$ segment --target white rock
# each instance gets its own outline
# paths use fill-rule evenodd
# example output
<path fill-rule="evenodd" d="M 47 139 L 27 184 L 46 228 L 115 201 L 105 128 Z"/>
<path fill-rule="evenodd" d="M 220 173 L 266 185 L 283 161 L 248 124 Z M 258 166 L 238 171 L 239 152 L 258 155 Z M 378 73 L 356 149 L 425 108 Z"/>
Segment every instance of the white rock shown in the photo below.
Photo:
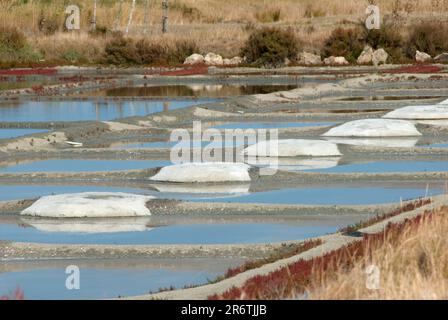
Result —
<path fill-rule="evenodd" d="M 312 53 L 304 52 L 302 52 L 298 54 L 297 59 L 298 63 L 302 65 L 317 65 L 322 64 L 322 60 L 320 55 L 316 55 Z"/>
<path fill-rule="evenodd" d="M 415 147 L 418 141 L 418 138 L 384 138 L 346 138 L 340 137 L 342 138 L 336 137 L 337 138 L 330 137 L 325 138 L 331 142 L 339 144 L 370 147 L 374 147 L 397 148 L 410 148 Z"/>
<path fill-rule="evenodd" d="M 152 228 L 146 227 L 150 221 L 150 219 L 141 217 L 135 218 L 91 219 L 93 218 L 85 219 L 78 219 L 74 218 L 68 219 L 27 218 L 25 218 L 24 216 L 21 220 L 25 223 L 41 231 L 48 232 L 80 233 L 105 233 L 128 232 L 139 232 L 151 230 Z"/>
<path fill-rule="evenodd" d="M 445 100 L 439 103 L 441 105 L 448 105 L 448 99 L 446 100 Z"/>
<path fill-rule="evenodd" d="M 373 52 L 372 61 L 375 66 L 377 66 L 381 64 L 385 64 L 386 63 L 389 56 L 387 52 L 383 49 L 378 49 Z"/>
<path fill-rule="evenodd" d="M 203 162 L 201 163 L 189 163 L 179 164 L 163 167 L 157 174 L 150 178 L 150 180 L 157 181 L 190 183 L 201 182 L 234 182 L 251 181 L 249 173 L 250 166 L 246 164 L 242 163 L 207 162 Z"/>
<path fill-rule="evenodd" d="M 219 65 L 223 65 L 223 60 L 222 56 L 219 55 L 214 53 L 207 53 L 207 54 L 204 59 L 205 64 L 215 66 Z"/>
<path fill-rule="evenodd" d="M 371 46 L 367 45 L 359 56 L 357 60 L 357 63 L 360 64 L 370 64 L 372 61 L 374 52 Z"/>
<path fill-rule="evenodd" d="M 327 141 L 319 140 L 291 139 L 285 139 L 281 140 L 274 140 L 262 141 L 250 146 L 243 150 L 243 153 L 248 156 L 263 157 L 284 157 L 307 156 L 337 156 L 341 155 L 336 144 Z"/>
<path fill-rule="evenodd" d="M 224 65 L 228 65 L 232 66 L 241 64 L 242 62 L 243 64 L 243 58 L 237 56 L 230 59 L 226 58 L 227 59 L 223 59 L 223 63 Z"/>
<path fill-rule="evenodd" d="M 204 57 L 202 55 L 198 54 L 195 53 L 186 58 L 184 62 L 185 65 L 191 65 L 200 64 L 204 63 Z"/>
<path fill-rule="evenodd" d="M 324 157 L 308 159 L 292 158 L 283 158 L 261 157 L 249 157 L 246 162 L 254 166 L 262 167 L 266 167 L 277 168 L 282 171 L 293 171 L 291 172 L 300 171 L 310 170 L 317 169 L 324 169 L 333 167 L 337 166 L 340 159 L 340 157 Z"/>
<path fill-rule="evenodd" d="M 89 192 L 84 193 L 66 194 L 47 196 L 42 197 L 30 206 L 21 212 L 21 215 L 61 218 L 66 217 L 118 217 L 141 216 L 149 216 L 151 214 L 145 203 L 155 197 L 123 193 Z"/>
<path fill-rule="evenodd" d="M 405 107 L 394 110 L 390 112 L 383 116 L 383 118 L 394 119 L 402 119 L 425 120 L 448 119 L 448 106 L 439 104 L 439 105 L 410 106 Z"/>
<path fill-rule="evenodd" d="M 431 60 L 433 58 L 430 55 L 424 52 L 418 50 L 416 51 L 415 60 L 418 62 L 426 62 Z"/>
<path fill-rule="evenodd" d="M 444 53 L 437 55 L 434 59 L 434 61 L 439 62 L 448 62 L 448 53 Z"/>
<path fill-rule="evenodd" d="M 327 132 L 323 134 L 323 136 L 344 137 L 386 137 L 409 136 L 419 136 L 422 134 L 416 129 L 414 124 L 408 121 L 400 120 L 378 119 L 365 119 L 363 120 L 357 120 L 345 123 L 331 129 Z"/>
<path fill-rule="evenodd" d="M 341 56 L 335 57 L 336 56 L 331 56 L 329 57 L 324 59 L 324 64 L 327 65 L 347 65 L 350 63 L 345 59 L 346 58 Z"/>

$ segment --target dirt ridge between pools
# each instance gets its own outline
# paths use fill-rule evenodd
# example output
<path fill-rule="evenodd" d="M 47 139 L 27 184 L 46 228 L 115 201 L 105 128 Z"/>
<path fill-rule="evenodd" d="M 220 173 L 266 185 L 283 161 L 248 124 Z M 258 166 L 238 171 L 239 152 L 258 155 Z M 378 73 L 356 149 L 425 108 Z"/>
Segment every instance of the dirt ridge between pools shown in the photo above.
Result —
<path fill-rule="evenodd" d="M 258 268 L 245 271 L 234 276 L 215 283 L 189 288 L 144 295 L 127 297 L 122 299 L 144 300 L 157 299 L 180 300 L 186 299 L 201 300 L 207 299 L 209 296 L 221 294 L 235 287 L 239 287 L 243 286 L 245 282 L 255 276 L 266 275 L 301 260 L 308 260 L 325 255 L 325 254 L 343 247 L 351 243 L 362 240 L 362 233 L 376 233 L 382 231 L 389 222 L 402 222 L 409 218 L 423 214 L 426 210 L 440 207 L 448 203 L 448 198 L 445 194 L 444 196 L 435 197 L 431 203 L 418 208 L 409 212 L 403 213 L 375 224 L 367 228 L 359 230 L 359 234 L 352 236 L 343 235 L 338 233 L 320 238 L 324 241 L 324 243 L 309 250 L 295 256 L 264 265 Z"/>

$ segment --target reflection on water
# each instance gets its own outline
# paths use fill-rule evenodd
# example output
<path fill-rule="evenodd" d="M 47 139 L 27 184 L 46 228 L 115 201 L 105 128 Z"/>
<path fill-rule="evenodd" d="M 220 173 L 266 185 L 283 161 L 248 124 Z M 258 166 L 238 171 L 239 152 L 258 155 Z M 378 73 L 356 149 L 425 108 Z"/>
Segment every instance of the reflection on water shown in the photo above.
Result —
<path fill-rule="evenodd" d="M 245 85 L 227 84 L 223 85 L 219 84 L 194 84 L 192 85 L 177 85 L 155 86 L 143 86 L 123 87 L 98 91 L 93 94 L 97 96 L 121 96 L 158 97 L 212 97 L 222 97 L 271 93 L 271 92 L 292 90 L 298 87 L 298 85 Z"/>
<path fill-rule="evenodd" d="M 355 138 L 333 137 L 325 137 L 326 140 L 334 143 L 341 144 L 360 146 L 380 147 L 393 148 L 410 148 L 414 147 L 417 143 L 419 139 L 417 138 L 409 138 L 405 137 L 397 138 Z"/>
<path fill-rule="evenodd" d="M 434 99 L 438 99 L 442 97 L 443 96 L 361 96 L 359 97 L 348 97 L 339 99 L 339 101 L 379 101 L 383 100 L 388 101 L 409 100 L 417 100 Z"/>
<path fill-rule="evenodd" d="M 377 161 L 375 162 L 340 164 L 334 168 L 310 170 L 308 171 L 313 171 L 333 173 L 373 173 L 408 172 L 441 172 L 448 171 L 448 161 Z"/>
<path fill-rule="evenodd" d="M 331 126 L 337 124 L 334 122 L 240 122 L 238 123 L 230 123 L 214 126 L 214 128 L 219 129 L 259 129 L 280 128 L 287 128 L 302 127 L 325 126 Z"/>
<path fill-rule="evenodd" d="M 322 169 L 331 168 L 337 166 L 340 159 L 340 157 L 329 157 L 307 158 L 288 158 L 252 157 L 248 157 L 246 162 L 251 165 L 259 167 L 265 167 L 278 168 L 278 170 L 289 171 L 301 171 L 317 169 Z"/>
<path fill-rule="evenodd" d="M 0 104 L 0 120 L 6 122 L 12 122 L 67 121 L 84 121 L 93 120 L 102 121 L 134 116 L 143 116 L 158 112 L 188 107 L 193 105 L 217 101 L 216 99 L 194 99 L 176 100 L 164 99 L 162 100 L 130 101 L 106 101 L 106 102 L 92 101 L 24 101 Z"/>
<path fill-rule="evenodd" d="M 263 243 L 305 239 L 334 232 L 339 228 L 347 224 L 359 221 L 363 217 L 357 216 L 351 216 L 346 219 L 336 219 L 316 217 L 313 219 L 292 221 L 288 219 L 283 222 L 280 216 L 277 221 L 269 222 L 264 222 L 255 216 L 244 222 L 227 222 L 215 221 L 211 218 L 200 223 L 190 224 L 152 225 L 149 219 L 124 219 L 120 218 L 100 219 L 76 219 L 20 218 L 20 223 L 15 223 L 0 224 L 1 240 L 7 240 L 21 242 L 74 244 L 226 244 L 249 243 Z"/>
<path fill-rule="evenodd" d="M 45 160 L 26 163 L 14 164 L 0 167 L 0 172 L 16 173 L 21 172 L 23 173 L 28 172 L 88 172 L 105 171 L 126 170 L 145 169 L 170 165 L 172 163 L 167 160 L 93 160 L 80 160 L 54 159 L 52 160 Z"/>

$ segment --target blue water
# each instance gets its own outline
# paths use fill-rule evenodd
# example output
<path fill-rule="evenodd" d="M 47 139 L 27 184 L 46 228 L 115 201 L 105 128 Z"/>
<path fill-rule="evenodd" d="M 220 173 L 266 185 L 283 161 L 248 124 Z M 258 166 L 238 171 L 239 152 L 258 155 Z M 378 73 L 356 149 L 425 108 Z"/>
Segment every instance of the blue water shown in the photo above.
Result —
<path fill-rule="evenodd" d="M 40 129 L 21 129 L 23 128 L 17 129 L 13 128 L 9 128 L 7 129 L 0 129 L 0 139 L 7 139 L 14 138 L 26 135 L 48 132 L 48 130 Z"/>
<path fill-rule="evenodd" d="M 219 142 L 201 141 L 201 143 L 197 142 L 196 141 L 193 145 L 193 141 L 189 142 L 175 141 L 162 141 L 150 142 L 134 143 L 122 145 L 116 148 L 119 149 L 128 149 L 151 148 L 163 148 L 170 149 L 174 147 L 179 148 L 186 148 L 190 147 L 193 148 L 203 147 L 201 148 L 207 147 L 211 148 L 234 147 L 245 145 L 247 145 L 247 141 L 236 140 L 232 141 L 228 141 L 223 139 L 225 141 Z"/>
<path fill-rule="evenodd" d="M 171 161 L 155 160 L 76 160 L 59 159 L 55 160 L 46 160 L 20 164 L 4 167 L 0 167 L 0 172 L 10 173 L 27 172 L 84 172 L 107 171 L 124 170 L 145 169 L 170 165 Z"/>
<path fill-rule="evenodd" d="M 196 244 L 222 244 L 278 242 L 292 240 L 300 240 L 335 232 L 348 223 L 326 222 L 317 222 L 313 225 L 305 225 L 286 223 L 240 223 L 175 225 L 163 226 L 141 231 L 94 233 L 57 232 L 41 231 L 32 227 L 25 228 L 15 224 L 0 224 L 0 240 L 9 240 L 19 242 L 53 243 L 74 244 Z M 61 220 L 61 224 L 67 223 Z"/>
<path fill-rule="evenodd" d="M 65 267 L 55 268 L 43 268 L 13 272 L 0 273 L 0 294 L 7 294 L 19 287 L 23 290 L 26 299 L 99 299 L 116 298 L 120 296 L 128 296 L 146 294 L 150 292 L 156 292 L 161 288 L 166 288 L 173 285 L 178 288 L 194 284 L 203 284 L 223 273 L 230 264 L 222 261 L 222 269 L 209 271 L 206 266 L 193 266 L 181 269 L 149 267 L 114 268 L 80 267 L 80 290 L 67 290 L 65 284 L 68 276 L 65 272 Z M 67 261 L 67 267 L 75 262 Z"/>
<path fill-rule="evenodd" d="M 168 100 L 124 101 L 109 101 L 105 102 L 85 101 L 27 101 L 11 104 L 0 104 L 0 121 L 7 122 L 23 122 L 56 121 L 85 121 L 92 120 L 101 121 L 134 116 L 142 116 L 166 110 L 171 110 L 183 108 L 199 104 L 217 101 L 217 99 L 200 99 Z"/>
<path fill-rule="evenodd" d="M 441 172 L 448 171 L 448 161 L 380 161 L 376 162 L 361 163 L 349 164 L 343 164 L 335 167 L 323 169 L 319 169 L 307 170 L 313 172 L 342 173 L 370 173 L 405 172 Z"/>
<path fill-rule="evenodd" d="M 252 203 L 283 204 L 325 205 L 354 205 L 377 204 L 398 202 L 402 199 L 411 199 L 421 197 L 426 195 L 426 188 L 399 188 L 377 187 L 365 187 L 359 186 L 357 187 L 315 187 L 291 189 L 284 189 L 262 192 L 252 193 L 247 195 L 239 196 L 224 199 L 209 199 L 203 201 L 212 202 Z M 428 195 L 434 195 L 442 193 L 442 188 L 430 187 Z"/>
<path fill-rule="evenodd" d="M 329 126 L 337 124 L 333 122 L 241 122 L 239 123 L 229 123 L 221 125 L 214 126 L 214 128 L 221 129 L 247 129 L 249 128 L 256 129 L 283 128 L 303 127 L 322 126 Z"/>
<path fill-rule="evenodd" d="M 448 148 L 448 143 L 433 143 L 435 144 L 424 145 L 420 145 L 419 147 L 432 148 Z"/>

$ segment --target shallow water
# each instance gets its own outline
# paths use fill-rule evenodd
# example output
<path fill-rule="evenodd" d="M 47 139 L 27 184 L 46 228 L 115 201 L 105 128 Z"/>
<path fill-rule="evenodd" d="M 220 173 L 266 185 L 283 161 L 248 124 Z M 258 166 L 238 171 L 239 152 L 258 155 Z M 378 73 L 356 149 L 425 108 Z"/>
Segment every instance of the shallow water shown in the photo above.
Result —
<path fill-rule="evenodd" d="M 5 129 L 7 128 L 3 129 L 0 129 L 0 139 L 7 139 L 14 138 L 26 135 L 48 132 L 48 130 L 42 129 L 32 129 L 12 128 Z"/>
<path fill-rule="evenodd" d="M 218 258 L 211 259 L 200 258 L 196 259 L 159 259 L 137 260 L 121 259 L 120 261 L 112 260 L 81 261 L 71 260 L 33 262 L 18 262 L 0 263 L 0 269 L 15 270 L 6 272 L 0 272 L 0 290 L 2 294 L 14 291 L 18 287 L 22 288 L 26 299 L 103 299 L 145 294 L 157 291 L 161 288 L 167 288 L 171 286 L 178 288 L 194 284 L 204 284 L 222 274 L 230 267 L 234 267 L 241 264 L 244 260 L 233 258 L 226 259 Z M 69 265 L 77 265 L 80 270 L 80 290 L 66 290 L 65 283 L 68 275 L 64 272 Z"/>
<path fill-rule="evenodd" d="M 359 186 L 355 187 L 319 187 L 297 188 L 291 188 L 261 192 L 254 193 L 223 199 L 210 199 L 205 201 L 210 202 L 224 202 L 247 203 L 287 204 L 322 205 L 360 205 L 390 203 L 398 202 L 402 199 L 411 199 L 426 196 L 424 195 L 434 195 L 442 193 L 442 187 L 430 187 L 427 194 L 424 187 L 407 188 L 395 187 L 388 187 Z"/>
<path fill-rule="evenodd" d="M 171 164 L 171 162 L 167 160 L 89 160 L 79 160 L 57 159 L 47 160 L 15 164 L 0 167 L 0 172 L 10 173 L 41 172 L 84 172 L 107 171 L 125 170 L 144 169 L 166 166 Z"/>
<path fill-rule="evenodd" d="M 307 170 L 310 171 L 317 172 L 340 173 L 374 173 L 397 172 L 441 172 L 448 171 L 448 161 L 379 161 L 377 162 L 358 163 L 350 164 L 340 164 L 334 167 L 314 170 Z"/>
<path fill-rule="evenodd" d="M 448 148 L 448 143 L 436 143 L 432 144 L 418 145 L 418 147 L 433 148 Z"/>
<path fill-rule="evenodd" d="M 420 100 L 435 99 L 442 98 L 442 96 L 364 96 L 366 97 L 361 96 L 359 97 L 351 97 L 339 99 L 339 101 L 374 101 L 383 100 L 388 101 L 407 100 Z"/>
<path fill-rule="evenodd" d="M 0 239 L 21 242 L 79 244 L 225 244 L 278 242 L 292 240 L 300 240 L 335 232 L 342 227 L 357 222 L 362 219 L 361 215 L 348 218 L 335 219 L 319 218 L 304 220 L 290 220 L 282 221 L 280 216 L 276 222 L 264 222 L 256 217 L 242 222 L 222 222 L 211 219 L 194 224 L 153 225 L 150 218 L 133 218 L 97 219 L 71 219 L 67 220 L 61 219 L 47 219 L 27 217 L 21 217 L 19 223 L 0 224 Z"/>
<path fill-rule="evenodd" d="M 191 85 L 172 85 L 150 86 L 143 86 L 125 87 L 109 89 L 96 92 L 94 95 L 105 96 L 122 96 L 157 97 L 163 96 L 176 97 L 180 97 L 184 96 L 193 97 L 222 97 L 271 93 L 271 92 L 292 90 L 298 87 L 298 85 L 285 85 L 281 84 L 267 85 L 250 85 L 228 84 L 223 85 L 217 84 L 193 84 Z"/>
<path fill-rule="evenodd" d="M 8 122 L 12 122 L 67 121 L 86 121 L 91 120 L 102 121 L 134 116 L 142 116 L 158 112 L 183 108 L 194 105 L 216 101 L 216 99 L 189 99 L 181 100 L 165 99 L 163 100 L 129 101 L 108 101 L 104 102 L 92 101 L 28 101 L 0 104 L 0 121 Z"/>
<path fill-rule="evenodd" d="M 335 122 L 240 122 L 238 123 L 231 123 L 215 126 L 213 128 L 222 129 L 259 129 L 280 128 L 286 128 L 303 127 L 324 126 L 328 126 L 335 125 Z"/>

